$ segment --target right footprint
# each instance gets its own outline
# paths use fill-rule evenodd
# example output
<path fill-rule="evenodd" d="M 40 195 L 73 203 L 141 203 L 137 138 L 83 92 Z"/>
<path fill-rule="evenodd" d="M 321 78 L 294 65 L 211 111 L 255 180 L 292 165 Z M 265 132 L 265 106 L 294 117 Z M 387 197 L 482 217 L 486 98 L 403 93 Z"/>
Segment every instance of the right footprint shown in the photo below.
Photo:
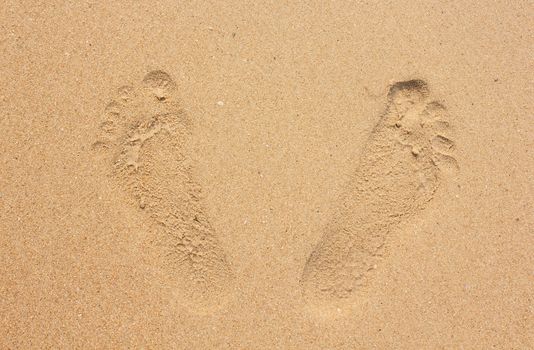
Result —
<path fill-rule="evenodd" d="M 442 104 L 431 100 L 427 84 L 420 79 L 395 83 L 390 89 L 386 111 L 372 132 L 364 148 L 358 168 L 343 197 L 334 217 L 326 227 L 323 236 L 307 260 L 301 279 L 305 299 L 314 302 L 329 302 L 347 298 L 354 294 L 366 284 L 373 270 L 379 267 L 388 237 L 401 222 L 421 211 L 432 198 L 445 174 L 459 169 L 453 154 L 456 146 L 448 135 L 450 128 L 447 110 Z"/>
<path fill-rule="evenodd" d="M 166 72 L 157 70 L 148 73 L 138 84 L 124 86 L 118 89 L 115 98 L 106 106 L 100 128 L 100 136 L 93 148 L 101 157 L 110 177 L 128 194 L 132 202 L 146 218 L 150 231 L 143 234 L 142 253 L 149 253 L 149 265 L 163 277 L 180 299 L 189 304 L 193 301 L 196 309 L 221 303 L 221 297 L 226 295 L 231 284 L 232 274 L 225 255 L 217 239 L 213 228 L 205 212 L 200 185 L 195 181 L 192 173 L 194 162 L 191 156 L 192 148 L 191 120 L 178 101 L 176 84 Z"/>

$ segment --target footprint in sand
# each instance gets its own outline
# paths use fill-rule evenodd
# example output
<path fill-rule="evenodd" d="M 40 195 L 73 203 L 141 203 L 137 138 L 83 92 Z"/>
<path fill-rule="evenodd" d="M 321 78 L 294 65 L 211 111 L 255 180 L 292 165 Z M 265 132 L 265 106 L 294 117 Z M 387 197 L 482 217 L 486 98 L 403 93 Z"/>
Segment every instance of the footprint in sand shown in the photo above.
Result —
<path fill-rule="evenodd" d="M 203 208 L 200 187 L 191 176 L 194 164 L 191 156 L 191 121 L 178 103 L 176 84 L 166 72 L 152 70 L 137 86 L 124 86 L 119 88 L 114 99 L 104 110 L 104 119 L 100 126 L 100 138 L 94 145 L 95 152 L 101 154 L 109 166 L 110 174 L 130 196 L 133 202 L 146 217 L 152 230 L 146 234 L 147 250 L 155 251 L 154 268 L 175 284 L 176 290 L 188 303 L 191 299 L 200 303 L 210 303 L 215 299 L 220 300 L 221 293 L 225 293 L 232 275 L 225 257 Z"/>
<path fill-rule="evenodd" d="M 452 155 L 456 145 L 446 136 L 449 126 L 447 110 L 442 104 L 431 100 L 427 84 L 420 79 L 395 83 L 390 89 L 386 112 L 373 130 L 364 148 L 357 171 L 343 196 L 335 216 L 327 226 L 323 236 L 306 263 L 301 279 L 301 284 L 306 298 L 314 302 L 329 302 L 348 298 L 365 285 L 373 270 L 377 268 L 384 252 L 387 238 L 399 224 L 422 210 L 431 199 L 446 174 L 457 169 L 457 162 Z"/>

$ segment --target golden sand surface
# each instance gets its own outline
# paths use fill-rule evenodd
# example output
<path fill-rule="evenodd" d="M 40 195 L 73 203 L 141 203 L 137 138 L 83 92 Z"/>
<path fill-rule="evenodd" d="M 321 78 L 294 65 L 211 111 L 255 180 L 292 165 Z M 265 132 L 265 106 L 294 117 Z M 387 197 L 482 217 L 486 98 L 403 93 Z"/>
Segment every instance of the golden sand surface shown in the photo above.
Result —
<path fill-rule="evenodd" d="M 534 349 L 534 7 L 531 1 L 170 1 L 3 1 L 0 17 L 0 349 Z"/>

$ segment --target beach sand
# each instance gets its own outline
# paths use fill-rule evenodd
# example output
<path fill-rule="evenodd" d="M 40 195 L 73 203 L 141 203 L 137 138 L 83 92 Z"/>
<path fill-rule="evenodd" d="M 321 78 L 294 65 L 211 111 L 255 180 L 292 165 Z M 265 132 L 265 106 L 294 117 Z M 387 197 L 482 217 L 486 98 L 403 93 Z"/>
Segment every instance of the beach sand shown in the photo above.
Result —
<path fill-rule="evenodd" d="M 120 349 L 534 349 L 534 158 L 533 47 L 534 9 L 530 1 L 460 1 L 446 4 L 439 1 L 308 1 L 290 2 L 194 1 L 46 2 L 6 0 L 0 8 L 0 349 Z"/>

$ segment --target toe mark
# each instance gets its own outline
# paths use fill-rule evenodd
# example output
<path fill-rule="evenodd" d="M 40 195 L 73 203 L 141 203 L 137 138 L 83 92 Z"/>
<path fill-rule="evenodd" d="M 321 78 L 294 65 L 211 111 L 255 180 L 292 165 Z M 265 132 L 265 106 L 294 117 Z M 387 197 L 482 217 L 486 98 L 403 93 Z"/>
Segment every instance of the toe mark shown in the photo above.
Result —
<path fill-rule="evenodd" d="M 426 82 L 419 79 L 398 82 L 392 85 L 388 94 L 388 99 L 396 103 L 400 103 L 408 101 L 414 103 L 418 102 L 422 100 L 429 95 L 429 91 L 428 86 Z"/>
<path fill-rule="evenodd" d="M 433 161 L 440 169 L 448 172 L 453 173 L 459 170 L 459 166 L 455 158 L 451 156 L 443 154 L 437 153 L 432 157 Z"/>
<path fill-rule="evenodd" d="M 143 84 L 152 92 L 159 101 L 163 101 L 167 98 L 169 94 L 175 87 L 175 83 L 168 73 L 160 70 L 150 71 L 143 79 Z"/>
<path fill-rule="evenodd" d="M 100 129 L 106 133 L 111 133 L 115 130 L 115 126 L 113 122 L 111 121 L 103 121 L 100 125 Z"/>
<path fill-rule="evenodd" d="M 432 145 L 435 150 L 439 152 L 444 152 L 446 153 L 451 151 L 454 150 L 455 145 L 454 142 L 444 136 L 438 135 L 434 137 L 432 141 Z"/>
<path fill-rule="evenodd" d="M 122 106 L 118 103 L 114 101 L 112 102 L 111 102 L 105 107 L 104 112 L 104 113 L 106 116 L 117 117 L 120 115 L 121 107 Z"/>

